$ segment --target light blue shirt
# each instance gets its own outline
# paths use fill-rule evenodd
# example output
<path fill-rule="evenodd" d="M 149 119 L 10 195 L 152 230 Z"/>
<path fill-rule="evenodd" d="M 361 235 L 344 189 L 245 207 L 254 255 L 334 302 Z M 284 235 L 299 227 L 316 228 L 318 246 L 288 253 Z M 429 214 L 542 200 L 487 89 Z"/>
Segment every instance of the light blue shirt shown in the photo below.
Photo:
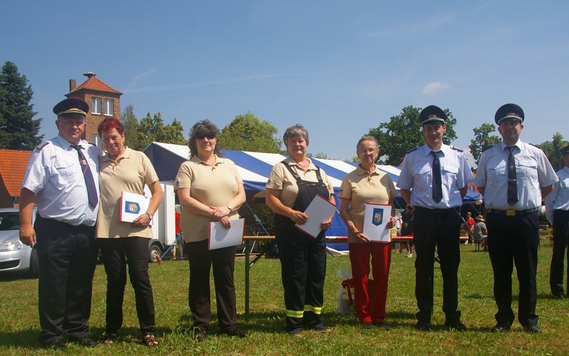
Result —
<path fill-rule="evenodd" d="M 72 147 L 70 143 L 58 135 L 56 138 L 49 140 L 36 148 L 29 159 L 22 186 L 36 194 L 35 201 L 39 215 L 44 218 L 48 218 L 74 225 L 81 225 L 94 226 L 97 218 L 98 210 L 98 205 L 94 208 L 89 205 L 87 190 L 77 151 Z M 91 169 L 97 190 L 99 195 L 99 186 L 98 179 L 99 168 L 98 157 L 103 154 L 101 149 L 82 140 L 79 145 L 83 147 L 82 151 Z"/>
<path fill-rule="evenodd" d="M 475 185 L 485 189 L 484 199 L 486 208 L 502 210 L 512 209 L 519 210 L 525 210 L 540 207 L 542 202 L 541 188 L 554 184 L 558 179 L 556 174 L 545 154 L 540 148 L 518 140 L 513 151 L 516 169 L 517 189 L 518 202 L 513 206 L 508 204 L 507 200 L 508 178 L 508 172 L 507 168 L 509 153 L 504 142 L 498 143 L 483 151 L 477 169 L 475 181 Z"/>
<path fill-rule="evenodd" d="M 546 211 L 546 215 L 549 221 L 553 226 L 554 222 L 553 214 L 554 210 L 562 210 L 569 211 L 569 167 L 565 167 L 556 173 L 559 180 L 558 182 L 554 184 L 554 190 L 546 197 L 545 201 Z"/>
<path fill-rule="evenodd" d="M 426 145 L 420 147 L 407 153 L 403 161 L 400 175 L 397 182 L 397 186 L 401 189 L 411 190 L 411 194 L 410 205 L 415 206 L 432 209 L 444 209 L 461 206 L 462 204 L 462 198 L 459 189 L 466 187 L 469 183 L 473 181 L 473 175 L 462 151 L 450 146 L 443 144 L 438 154 L 441 169 L 442 189 L 442 200 L 437 204 L 432 197 L 432 184 L 433 178 L 432 169 L 432 165 L 434 157 L 431 153 L 432 150 Z"/>

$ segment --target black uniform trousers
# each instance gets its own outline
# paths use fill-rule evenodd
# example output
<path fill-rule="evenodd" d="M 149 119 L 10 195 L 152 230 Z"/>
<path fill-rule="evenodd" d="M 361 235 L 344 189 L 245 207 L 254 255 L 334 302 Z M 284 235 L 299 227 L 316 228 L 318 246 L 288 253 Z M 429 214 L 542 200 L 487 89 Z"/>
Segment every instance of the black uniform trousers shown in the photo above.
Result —
<path fill-rule="evenodd" d="M 552 294 L 556 296 L 563 295 L 564 287 L 563 289 L 564 259 L 566 250 L 567 250 L 567 259 L 569 262 L 569 249 L 566 248 L 569 241 L 569 211 L 565 210 L 554 210 L 553 241 L 554 245 L 550 271 L 550 286 Z M 569 267 L 568 265 L 567 274 L 567 281 L 569 282 Z M 566 294 L 569 294 L 569 285 L 566 290 Z"/>
<path fill-rule="evenodd" d="M 208 239 L 202 241 L 186 243 L 185 247 L 188 256 L 190 272 L 189 289 L 189 304 L 194 320 L 194 327 L 207 331 L 208 329 L 211 317 L 210 294 L 210 270 L 213 265 L 213 273 L 216 295 L 218 323 L 222 331 L 226 331 L 231 330 L 236 327 L 237 322 L 236 311 L 236 300 L 234 282 L 234 269 L 235 255 L 237 250 L 236 246 L 212 250 L 208 250 Z"/>
<path fill-rule="evenodd" d="M 322 323 L 320 316 L 324 298 L 323 292 L 326 270 L 326 239 L 323 231 L 315 239 L 295 228 L 286 235 L 277 234 L 276 239 L 281 266 L 281 272 L 287 315 L 285 321 L 285 331 L 291 331 L 297 329 L 314 327 Z"/>
<path fill-rule="evenodd" d="M 413 234 L 417 257 L 415 262 L 416 274 L 416 284 L 415 293 L 419 310 L 416 316 L 419 323 L 430 323 L 433 306 L 434 253 L 436 245 L 440 262 L 440 267 L 443 279 L 443 310 L 446 316 L 446 323 L 453 324 L 460 320 L 461 313 L 457 310 L 458 306 L 458 279 L 457 275 L 460 261 L 460 232 L 462 221 L 460 216 L 455 208 L 447 209 L 428 209 L 416 206 L 413 222 Z"/>
<path fill-rule="evenodd" d="M 514 320 L 514 314 L 511 307 L 512 297 L 512 279 L 513 263 L 515 263 L 519 285 L 519 295 L 518 320 L 524 327 L 530 325 L 537 325 L 538 317 L 535 313 L 537 298 L 536 276 L 537 260 L 537 254 L 539 242 L 539 224 L 537 212 L 508 216 L 495 213 L 491 211 L 487 214 L 486 223 L 488 230 L 488 249 L 494 275 L 494 295 L 498 309 L 495 315 L 498 324 L 512 324 Z"/>
<path fill-rule="evenodd" d="M 127 265 L 131 283 L 135 293 L 136 309 L 141 331 L 145 334 L 155 332 L 155 313 L 152 289 L 148 273 L 148 249 L 149 239 L 140 237 L 125 237 L 121 238 L 106 238 L 96 239 L 101 250 L 107 278 L 107 286 L 106 333 L 116 333 L 121 328 L 123 320 L 123 302 L 127 276 Z"/>
<path fill-rule="evenodd" d="M 77 340 L 88 337 L 89 329 L 87 324 L 90 315 L 93 273 L 95 269 L 98 250 L 94 237 L 95 227 L 90 227 L 83 225 L 76 226 L 50 219 L 44 219 L 38 214 L 34 225 L 37 236 L 37 247 L 39 267 L 39 276 L 38 291 L 40 324 L 42 329 L 38 340 L 45 345 L 49 345 L 62 339 L 66 333 L 69 338 Z"/>

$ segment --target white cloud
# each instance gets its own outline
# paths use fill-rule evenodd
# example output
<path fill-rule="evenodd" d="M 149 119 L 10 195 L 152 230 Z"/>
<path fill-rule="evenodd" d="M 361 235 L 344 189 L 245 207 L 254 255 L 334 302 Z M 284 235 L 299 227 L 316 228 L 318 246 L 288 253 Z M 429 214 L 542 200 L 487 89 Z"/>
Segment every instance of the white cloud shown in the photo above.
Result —
<path fill-rule="evenodd" d="M 452 89 L 452 87 L 447 84 L 444 84 L 440 82 L 431 82 L 426 85 L 423 89 L 423 94 L 432 94 L 438 91 L 446 89 Z"/>

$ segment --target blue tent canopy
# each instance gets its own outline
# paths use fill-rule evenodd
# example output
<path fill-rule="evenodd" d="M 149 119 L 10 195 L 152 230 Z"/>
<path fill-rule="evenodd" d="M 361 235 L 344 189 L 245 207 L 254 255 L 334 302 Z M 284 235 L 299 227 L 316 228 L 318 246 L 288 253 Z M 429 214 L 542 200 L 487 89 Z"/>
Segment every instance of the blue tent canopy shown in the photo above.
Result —
<path fill-rule="evenodd" d="M 244 187 L 248 197 L 264 197 L 266 183 L 272 167 L 286 158 L 282 154 L 223 150 L 224 157 L 232 160 L 236 165 L 240 175 L 244 182 Z M 142 151 L 147 155 L 153 164 L 160 180 L 164 182 L 173 181 L 181 164 L 189 158 L 189 148 L 184 145 L 178 145 L 153 142 Z M 356 168 L 356 164 L 337 160 L 311 158 L 315 164 L 323 169 L 330 179 L 336 193 L 338 193 L 342 181 L 345 175 Z M 347 230 L 339 215 L 335 213 L 332 225 L 326 232 L 326 236 L 347 236 Z M 379 169 L 388 173 L 396 184 L 400 170 L 396 167 L 378 165 Z M 472 204 L 483 197 L 478 193 L 469 189 L 463 202 Z M 401 198 L 396 198 L 402 200 L 396 202 L 396 208 L 400 208 L 405 205 Z M 340 202 L 336 194 L 336 202 L 339 211 Z"/>

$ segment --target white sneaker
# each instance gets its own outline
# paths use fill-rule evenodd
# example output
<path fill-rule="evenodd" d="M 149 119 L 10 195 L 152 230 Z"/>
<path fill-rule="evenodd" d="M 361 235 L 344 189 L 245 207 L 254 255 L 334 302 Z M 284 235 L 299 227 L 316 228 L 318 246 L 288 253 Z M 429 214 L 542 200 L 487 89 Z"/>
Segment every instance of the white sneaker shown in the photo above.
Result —
<path fill-rule="evenodd" d="M 406 257 L 411 258 L 413 256 L 412 253 L 408 252 L 406 256 Z"/>

